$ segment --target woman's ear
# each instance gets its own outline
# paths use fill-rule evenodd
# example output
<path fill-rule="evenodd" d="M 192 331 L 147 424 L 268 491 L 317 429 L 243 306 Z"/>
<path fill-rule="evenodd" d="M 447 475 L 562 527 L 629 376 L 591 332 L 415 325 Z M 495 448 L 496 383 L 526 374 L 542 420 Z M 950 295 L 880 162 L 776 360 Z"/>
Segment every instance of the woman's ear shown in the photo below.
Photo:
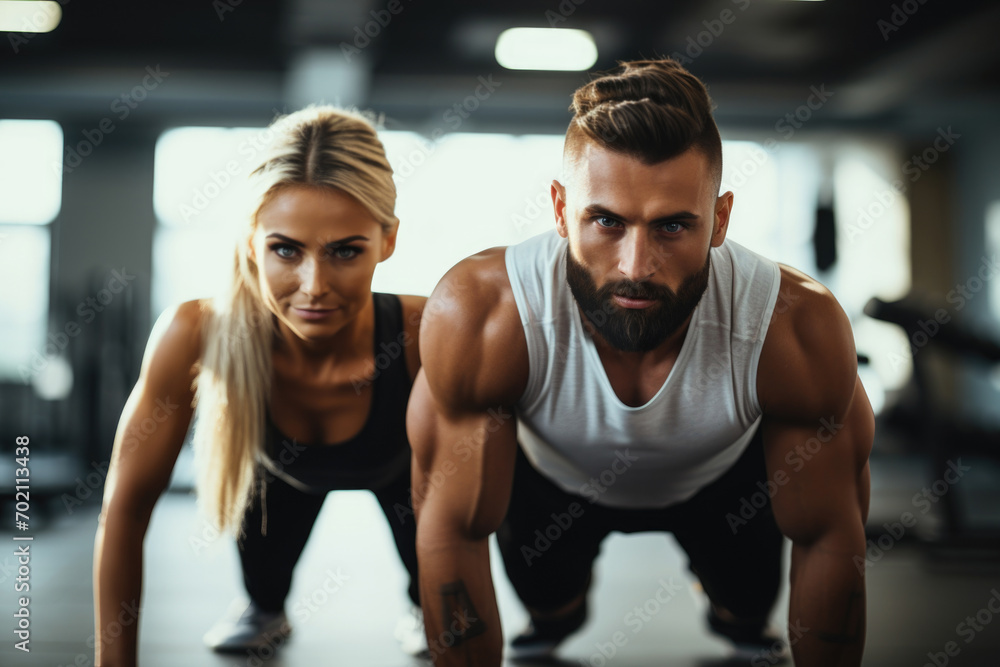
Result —
<path fill-rule="evenodd" d="M 379 262 L 385 261 L 394 254 L 398 229 L 398 225 L 388 232 L 383 231 L 382 236 L 382 254 Z"/>

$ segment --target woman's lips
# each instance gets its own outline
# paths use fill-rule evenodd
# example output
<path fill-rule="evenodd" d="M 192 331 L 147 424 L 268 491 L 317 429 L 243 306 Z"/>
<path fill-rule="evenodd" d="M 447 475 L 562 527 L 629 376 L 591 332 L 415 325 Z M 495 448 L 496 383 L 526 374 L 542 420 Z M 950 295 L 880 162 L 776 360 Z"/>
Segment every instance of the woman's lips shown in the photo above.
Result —
<path fill-rule="evenodd" d="M 293 307 L 293 311 L 300 317 L 307 320 L 322 320 L 338 310 L 340 308 L 318 309 L 306 309 Z"/>

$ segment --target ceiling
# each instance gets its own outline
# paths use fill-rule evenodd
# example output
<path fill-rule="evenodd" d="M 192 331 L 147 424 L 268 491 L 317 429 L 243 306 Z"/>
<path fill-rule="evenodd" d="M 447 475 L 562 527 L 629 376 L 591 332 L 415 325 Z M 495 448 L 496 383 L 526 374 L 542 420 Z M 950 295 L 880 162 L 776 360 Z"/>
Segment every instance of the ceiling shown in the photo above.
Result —
<path fill-rule="evenodd" d="M 9 44 L 0 44 L 0 115 L 7 117 L 88 117 L 106 112 L 110 101 L 142 82 L 148 65 L 170 73 L 157 90 L 151 91 L 142 116 L 147 120 L 186 117 L 218 122 L 261 115 L 321 98 L 379 109 L 401 126 L 427 127 L 439 121 L 445 111 L 475 92 L 480 76 L 500 82 L 493 97 L 484 103 L 468 127 L 565 127 L 570 92 L 588 78 L 586 73 L 516 72 L 503 69 L 492 56 L 496 36 L 507 27 L 534 26 L 589 29 L 601 54 L 594 69 L 612 68 L 617 60 L 678 54 L 710 88 L 721 123 L 765 128 L 806 101 L 813 86 L 833 92 L 820 123 L 904 128 L 974 112 L 992 119 L 1000 106 L 1000 3 L 965 0 L 899 0 L 800 2 L 789 0 L 734 0 L 653 2 L 638 0 L 551 0 L 547 1 L 367 0 L 335 2 L 319 0 L 176 0 L 166 3 L 115 0 L 93 3 L 65 1 L 60 27 L 48 34 L 1 34 Z"/>

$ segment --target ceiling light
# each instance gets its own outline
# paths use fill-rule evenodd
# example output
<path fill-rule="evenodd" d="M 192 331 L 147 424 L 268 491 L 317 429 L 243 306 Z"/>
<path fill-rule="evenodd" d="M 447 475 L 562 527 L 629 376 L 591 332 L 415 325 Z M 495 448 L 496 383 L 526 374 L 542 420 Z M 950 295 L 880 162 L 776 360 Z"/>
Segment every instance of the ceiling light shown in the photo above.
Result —
<path fill-rule="evenodd" d="M 62 12 L 60 5 L 54 1 L 5 0 L 0 2 L 0 31 L 27 33 L 43 33 L 52 31 L 60 23 Z"/>
<path fill-rule="evenodd" d="M 495 51 L 496 60 L 504 68 L 516 70 L 543 70 L 576 71 L 589 69 L 597 60 L 598 55 L 596 46 L 590 33 L 584 30 L 570 29 L 527 28 L 511 28 L 502 32 L 497 40 Z"/>

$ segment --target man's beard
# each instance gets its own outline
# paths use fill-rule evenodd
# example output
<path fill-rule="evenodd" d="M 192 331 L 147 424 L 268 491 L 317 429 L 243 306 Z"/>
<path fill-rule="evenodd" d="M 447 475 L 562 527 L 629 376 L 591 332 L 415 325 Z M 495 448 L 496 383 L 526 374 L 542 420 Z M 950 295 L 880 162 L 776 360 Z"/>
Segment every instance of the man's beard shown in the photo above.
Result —
<path fill-rule="evenodd" d="M 626 352 L 644 352 L 654 349 L 678 330 L 692 313 L 707 288 L 710 268 L 710 251 L 702 268 L 684 280 L 676 293 L 667 287 L 650 283 L 624 280 L 607 284 L 598 289 L 587 270 L 575 260 L 567 246 L 567 263 L 566 278 L 572 293 L 587 319 L 600 335 L 613 347 Z M 645 308 L 631 309 L 618 306 L 612 298 L 615 294 L 629 298 L 652 299 L 658 303 Z"/>

